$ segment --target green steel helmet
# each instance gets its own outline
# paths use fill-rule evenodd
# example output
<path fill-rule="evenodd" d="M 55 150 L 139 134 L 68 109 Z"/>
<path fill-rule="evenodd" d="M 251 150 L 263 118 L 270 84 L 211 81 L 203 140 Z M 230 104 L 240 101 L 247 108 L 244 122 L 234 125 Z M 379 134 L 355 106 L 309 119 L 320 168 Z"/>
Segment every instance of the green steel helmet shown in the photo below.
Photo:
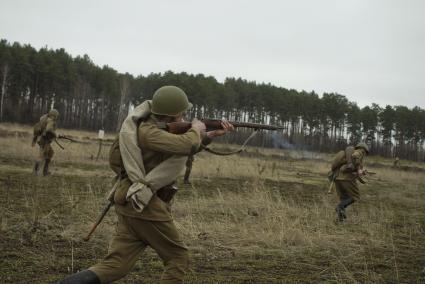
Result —
<path fill-rule="evenodd" d="M 58 119 L 59 115 L 59 113 L 56 109 L 52 109 L 48 112 L 48 116 L 51 118 L 56 119 L 54 120 Z"/>
<path fill-rule="evenodd" d="M 361 148 L 365 150 L 368 155 L 369 153 L 369 147 L 366 143 L 362 142 L 358 143 L 355 147 L 355 149 Z"/>
<path fill-rule="evenodd" d="M 183 90 L 175 86 L 164 86 L 155 91 L 152 100 L 152 104 L 151 111 L 153 114 L 171 116 L 176 116 L 192 107 L 192 104 L 188 100 L 187 96 Z"/>

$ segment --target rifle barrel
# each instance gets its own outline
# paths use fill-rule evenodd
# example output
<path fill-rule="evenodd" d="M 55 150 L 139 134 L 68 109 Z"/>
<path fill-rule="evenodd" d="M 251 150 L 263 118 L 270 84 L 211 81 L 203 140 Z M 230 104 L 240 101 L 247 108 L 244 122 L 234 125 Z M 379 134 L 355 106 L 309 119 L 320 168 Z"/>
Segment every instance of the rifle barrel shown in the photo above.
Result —
<path fill-rule="evenodd" d="M 263 124 L 252 123 L 242 122 L 228 121 L 236 128 L 250 128 L 258 130 L 260 129 L 271 130 L 276 130 L 283 129 L 283 127 L 279 126 Z M 166 129 L 170 132 L 176 134 L 183 134 L 191 128 L 191 122 L 172 122 L 166 124 Z M 213 130 L 222 129 L 221 124 L 222 120 L 214 119 L 200 119 L 206 125 L 207 131 Z"/>
<path fill-rule="evenodd" d="M 230 123 L 235 127 L 240 127 L 257 129 L 276 130 L 283 129 L 283 127 L 281 126 L 270 125 L 254 123 L 238 122 L 228 122 Z"/>
<path fill-rule="evenodd" d="M 229 123 L 233 125 L 236 128 L 248 128 L 257 129 L 276 130 L 283 129 L 283 127 L 281 126 L 270 125 L 264 124 L 253 123 L 245 122 L 229 121 Z M 209 128 L 221 129 L 221 120 L 213 119 L 202 119 L 201 121 L 205 123 L 208 129 Z"/>

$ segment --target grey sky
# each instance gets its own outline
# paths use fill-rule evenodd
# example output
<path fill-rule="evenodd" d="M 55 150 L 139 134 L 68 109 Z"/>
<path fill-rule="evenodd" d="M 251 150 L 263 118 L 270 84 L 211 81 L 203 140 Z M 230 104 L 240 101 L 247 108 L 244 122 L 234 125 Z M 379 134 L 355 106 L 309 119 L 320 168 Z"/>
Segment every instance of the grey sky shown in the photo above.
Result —
<path fill-rule="evenodd" d="M 73 55 L 88 54 L 96 64 L 110 66 L 121 72 L 128 72 L 135 75 L 171 70 L 176 72 L 201 73 L 214 76 L 221 82 L 226 77 L 238 77 L 300 90 L 322 92 L 337 92 L 344 95 L 361 106 L 375 102 L 383 106 L 387 104 L 425 107 L 425 80 L 423 71 L 425 64 L 425 1 L 415 0 L 354 0 L 242 1 L 220 0 L 106 1 L 74 0 L 70 1 L 48 0 L 0 0 L 0 37 L 13 42 L 28 43 L 37 48 L 47 45 L 52 48 L 64 48 Z"/>

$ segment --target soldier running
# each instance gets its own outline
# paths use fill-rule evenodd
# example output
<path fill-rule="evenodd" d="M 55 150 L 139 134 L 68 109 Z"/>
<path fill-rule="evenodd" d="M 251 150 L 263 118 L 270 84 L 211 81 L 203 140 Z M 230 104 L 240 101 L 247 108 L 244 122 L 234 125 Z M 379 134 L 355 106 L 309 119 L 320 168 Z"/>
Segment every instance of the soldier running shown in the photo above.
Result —
<path fill-rule="evenodd" d="M 343 151 L 338 152 L 335 157 L 332 166 L 332 171 L 334 178 L 334 182 L 337 194 L 339 198 L 340 202 L 335 209 L 337 214 L 337 221 L 342 222 L 347 218 L 345 209 L 352 204 L 360 199 L 360 193 L 357 182 L 357 179 L 365 174 L 363 167 L 363 159 L 369 152 L 369 146 L 365 143 L 360 143 L 353 147 L 348 147 Z"/>
<path fill-rule="evenodd" d="M 88 269 L 72 275 L 60 282 L 64 284 L 77 283 L 109 283 L 122 278 L 129 273 L 147 246 L 149 246 L 155 250 L 163 261 L 165 268 L 159 283 L 181 283 L 188 268 L 189 257 L 187 249 L 173 221 L 170 209 L 173 196 L 176 191 L 174 186 L 167 186 L 155 191 L 152 187 L 145 195 L 149 195 L 149 201 L 140 206 L 144 207 L 139 212 L 132 201 L 119 200 L 119 192 L 128 192 L 137 182 L 132 183 L 128 176 L 124 173 L 114 197 L 118 221 L 115 234 L 110 245 L 108 254 L 102 261 Z M 197 145 L 198 150 L 202 148 L 202 144 L 211 142 L 211 138 L 223 135 L 232 130 L 233 126 L 225 121 L 221 122 L 224 129 L 206 132 L 205 124 L 195 119 L 190 130 L 183 134 L 178 135 L 167 132 L 163 127 L 165 123 L 182 120 L 184 112 L 191 107 L 186 95 L 182 89 L 172 86 L 164 86 L 156 91 L 151 102 L 150 115 L 139 124 L 137 133 L 138 145 L 141 150 L 144 168 L 147 176 L 162 164 L 176 156 L 183 157 L 191 154 L 193 145 Z M 165 170 L 160 173 L 166 176 Z M 186 162 L 182 160 L 182 167 Z"/>

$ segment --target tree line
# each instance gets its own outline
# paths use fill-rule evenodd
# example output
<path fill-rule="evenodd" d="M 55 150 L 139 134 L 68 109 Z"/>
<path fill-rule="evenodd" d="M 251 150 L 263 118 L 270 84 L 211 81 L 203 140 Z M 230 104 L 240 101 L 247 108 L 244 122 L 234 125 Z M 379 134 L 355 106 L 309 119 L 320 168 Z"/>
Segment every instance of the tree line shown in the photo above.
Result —
<path fill-rule="evenodd" d="M 344 95 L 336 93 L 325 93 L 320 96 L 314 92 L 299 91 L 239 78 L 227 78 L 221 83 L 210 75 L 166 72 L 135 76 L 128 73 L 122 74 L 108 66 L 97 66 L 87 55 L 73 57 L 63 49 L 51 49 L 44 47 L 38 50 L 27 44 L 10 43 L 6 40 L 0 40 L 0 81 L 1 87 L 0 110 L 0 121 L 33 124 L 53 106 L 60 111 L 60 127 L 94 130 L 116 131 L 128 112 L 128 108 L 150 98 L 156 89 L 164 85 L 176 85 L 184 89 L 194 106 L 188 113 L 188 117 L 201 117 L 222 118 L 239 121 L 281 125 L 285 129 L 280 133 L 262 133 L 253 140 L 253 145 L 271 147 L 288 147 L 306 150 L 321 151 L 333 151 L 360 141 L 368 142 L 373 153 L 389 157 L 395 156 L 413 160 L 424 161 L 425 123 L 425 110 L 419 107 L 409 108 L 405 106 L 381 106 L 374 104 L 361 108 L 354 102 L 348 100 Z M 229 137 L 229 142 L 240 143 L 250 133 L 242 131 Z"/>

